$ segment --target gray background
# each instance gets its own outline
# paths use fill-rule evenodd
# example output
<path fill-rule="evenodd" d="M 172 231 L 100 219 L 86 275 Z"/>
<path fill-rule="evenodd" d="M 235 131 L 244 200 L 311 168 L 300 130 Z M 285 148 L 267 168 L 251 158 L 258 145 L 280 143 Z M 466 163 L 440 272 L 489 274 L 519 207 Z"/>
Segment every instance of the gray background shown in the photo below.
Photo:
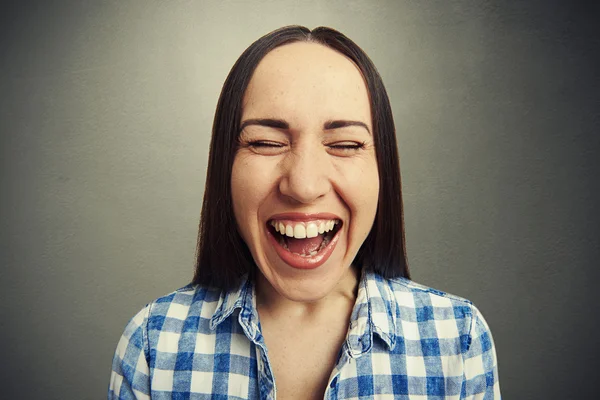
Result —
<path fill-rule="evenodd" d="M 197 228 L 204 183 L 210 130 L 218 93 L 233 62 L 251 42 L 274 28 L 293 23 L 336 27 L 362 46 L 378 66 L 390 96 L 397 126 L 404 188 L 408 253 L 414 280 L 474 300 L 487 318 L 496 342 L 502 391 L 505 399 L 580 399 L 597 389 L 598 342 L 595 297 L 598 276 L 599 106 L 598 7 L 593 2 L 367 1 L 158 2 L 154 1 L 52 1 L 2 5 L 0 85 L 1 203 L 0 398 L 97 399 L 105 397 L 114 349 L 127 320 L 148 302 L 187 283 L 192 275 Z"/>

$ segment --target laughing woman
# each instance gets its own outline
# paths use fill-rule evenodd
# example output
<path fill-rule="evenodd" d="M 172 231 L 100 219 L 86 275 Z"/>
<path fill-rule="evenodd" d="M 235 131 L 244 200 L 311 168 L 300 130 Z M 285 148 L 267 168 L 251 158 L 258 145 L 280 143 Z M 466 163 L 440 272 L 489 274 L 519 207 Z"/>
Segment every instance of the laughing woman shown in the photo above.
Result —
<path fill-rule="evenodd" d="M 410 282 L 406 261 L 399 163 L 391 107 L 381 79 L 367 55 L 347 37 L 329 28 L 308 29 L 294 25 L 274 31 L 256 41 L 237 60 L 224 84 L 215 115 L 199 233 L 196 272 L 192 283 L 147 305 L 128 323 L 114 356 L 109 392 L 109 399 L 225 398 L 244 399 L 355 399 L 362 398 L 433 399 L 500 399 L 495 350 L 489 328 L 477 308 L 467 300 Z"/>

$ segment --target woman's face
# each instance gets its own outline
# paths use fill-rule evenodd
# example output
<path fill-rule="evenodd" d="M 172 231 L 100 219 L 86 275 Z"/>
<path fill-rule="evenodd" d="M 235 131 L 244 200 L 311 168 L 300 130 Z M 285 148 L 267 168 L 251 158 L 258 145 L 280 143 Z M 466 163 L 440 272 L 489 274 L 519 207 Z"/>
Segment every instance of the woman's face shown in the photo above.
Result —
<path fill-rule="evenodd" d="M 377 209 L 379 181 L 372 131 L 370 104 L 366 86 L 360 71 L 348 58 L 320 44 L 299 42 L 276 48 L 265 56 L 256 69 L 244 97 L 239 148 L 234 159 L 232 175 L 232 192 L 234 211 L 240 233 L 247 244 L 266 284 L 271 286 L 278 294 L 295 301 L 313 301 L 324 297 L 353 275 L 350 266 L 372 226 Z"/>

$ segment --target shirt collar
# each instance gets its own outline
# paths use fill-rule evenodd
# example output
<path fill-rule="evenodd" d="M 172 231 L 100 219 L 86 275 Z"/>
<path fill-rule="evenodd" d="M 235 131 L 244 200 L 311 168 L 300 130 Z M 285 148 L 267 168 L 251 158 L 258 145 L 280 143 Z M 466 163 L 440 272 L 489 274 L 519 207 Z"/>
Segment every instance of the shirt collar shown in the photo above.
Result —
<path fill-rule="evenodd" d="M 390 350 L 394 349 L 396 334 L 396 320 L 398 313 L 398 306 L 392 291 L 386 279 L 375 273 L 363 270 L 358 289 L 357 297 L 351 317 L 350 328 L 347 337 L 347 343 L 351 358 L 355 358 L 371 350 L 373 341 L 373 334 L 377 335 L 387 346 Z"/>
<path fill-rule="evenodd" d="M 394 295 L 386 279 L 375 273 L 363 270 L 359 284 L 356 302 L 352 312 L 349 330 L 346 340 L 350 356 L 355 358 L 372 349 L 373 334 L 377 335 L 387 346 L 391 350 L 395 347 L 396 330 L 396 324 L 399 308 Z M 256 342 L 261 340 L 260 326 L 256 304 L 255 287 L 252 280 L 246 275 L 241 280 L 239 286 L 232 290 L 222 292 L 215 311 L 210 322 L 210 328 L 214 329 L 237 309 L 241 309 L 238 320 L 243 330 L 250 340 Z"/>
<path fill-rule="evenodd" d="M 260 338 L 260 333 L 258 312 L 256 307 L 255 290 L 252 280 L 246 274 L 240 281 L 238 287 L 228 291 L 222 291 L 215 311 L 212 317 L 209 325 L 210 329 L 216 329 L 218 325 L 229 317 L 236 309 L 240 309 L 238 320 L 247 337 L 256 343 Z"/>

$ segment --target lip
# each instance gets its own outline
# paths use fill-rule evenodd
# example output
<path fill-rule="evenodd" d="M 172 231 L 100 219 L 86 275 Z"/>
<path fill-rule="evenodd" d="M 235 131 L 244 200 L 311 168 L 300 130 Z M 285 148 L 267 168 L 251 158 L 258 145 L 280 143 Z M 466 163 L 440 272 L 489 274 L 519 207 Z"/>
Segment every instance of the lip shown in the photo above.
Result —
<path fill-rule="evenodd" d="M 327 246 L 314 256 L 310 257 L 304 257 L 293 253 L 281 247 L 278 241 L 267 227 L 266 231 L 269 241 L 282 261 L 294 269 L 309 270 L 317 268 L 326 262 L 334 251 L 340 236 L 341 229 L 338 230 Z M 276 219 L 282 219 L 300 221 L 308 221 L 318 219 L 335 219 L 340 220 L 340 218 L 334 214 L 328 213 L 309 214 L 303 213 L 283 213 L 272 216 L 269 220 Z"/>
<path fill-rule="evenodd" d="M 290 212 L 285 213 L 281 213 L 273 215 L 269 217 L 268 221 L 275 220 L 283 220 L 304 221 L 308 221 L 320 219 L 325 220 L 341 220 L 340 216 L 330 213 L 306 213 Z"/>

